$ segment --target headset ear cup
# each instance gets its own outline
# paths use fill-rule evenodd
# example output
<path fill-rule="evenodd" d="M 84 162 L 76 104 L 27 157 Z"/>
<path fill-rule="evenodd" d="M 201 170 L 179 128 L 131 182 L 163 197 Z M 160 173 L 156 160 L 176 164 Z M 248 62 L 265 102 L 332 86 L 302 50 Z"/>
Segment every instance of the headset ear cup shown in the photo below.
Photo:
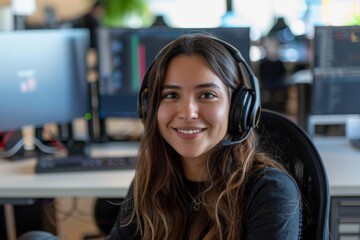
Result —
<path fill-rule="evenodd" d="M 148 82 L 149 74 L 151 70 L 153 67 L 155 60 L 154 60 L 146 72 L 143 78 L 143 80 L 141 84 L 138 96 L 138 113 L 139 117 L 141 120 L 145 120 L 147 114 L 149 99 L 148 101 L 149 95 L 149 89 Z"/>
<path fill-rule="evenodd" d="M 229 118 L 229 127 L 228 127 L 230 135 L 236 136 L 249 129 L 250 127 L 251 121 L 248 119 L 252 109 L 253 97 L 253 96 L 248 88 L 247 90 L 245 87 L 241 87 L 235 91 L 233 95 L 230 109 Z"/>
<path fill-rule="evenodd" d="M 146 86 L 146 88 L 142 90 L 139 94 L 138 105 L 138 113 L 139 117 L 141 120 L 145 120 L 148 108 L 148 89 Z"/>

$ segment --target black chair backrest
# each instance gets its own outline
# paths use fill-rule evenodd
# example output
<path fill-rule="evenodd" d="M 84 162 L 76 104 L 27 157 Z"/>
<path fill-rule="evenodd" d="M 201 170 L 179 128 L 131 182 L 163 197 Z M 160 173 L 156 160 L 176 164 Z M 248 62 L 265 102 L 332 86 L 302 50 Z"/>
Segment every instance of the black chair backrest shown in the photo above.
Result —
<path fill-rule="evenodd" d="M 260 145 L 278 161 L 284 165 L 297 182 L 303 198 L 303 239 L 312 240 L 329 240 L 329 223 L 330 197 L 328 180 L 325 168 L 316 147 L 306 133 L 297 125 L 293 121 L 281 114 L 268 110 L 262 110 L 260 122 L 257 131 L 260 137 Z"/>

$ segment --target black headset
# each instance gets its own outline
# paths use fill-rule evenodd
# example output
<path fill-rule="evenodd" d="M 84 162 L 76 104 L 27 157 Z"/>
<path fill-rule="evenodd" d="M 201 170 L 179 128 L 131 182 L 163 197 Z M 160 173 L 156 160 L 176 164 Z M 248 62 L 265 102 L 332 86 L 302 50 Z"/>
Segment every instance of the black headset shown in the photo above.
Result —
<path fill-rule="evenodd" d="M 247 83 L 249 83 L 251 88 L 241 86 L 234 91 L 230 107 L 228 133 L 232 136 L 243 136 L 238 140 L 227 139 L 221 142 L 222 146 L 226 146 L 241 143 L 246 139 L 252 129 L 257 126 L 260 118 L 261 108 L 260 91 L 258 79 L 239 51 L 232 45 L 220 39 L 210 36 L 210 38 L 223 45 L 232 55 L 239 65 L 243 77 Z M 148 75 L 154 63 L 154 61 L 147 71 L 145 75 L 139 91 L 138 100 L 138 113 L 140 119 L 144 120 L 146 116 L 148 107 Z M 167 44 L 163 49 L 167 48 Z M 161 49 L 159 53 L 163 51 Z"/>

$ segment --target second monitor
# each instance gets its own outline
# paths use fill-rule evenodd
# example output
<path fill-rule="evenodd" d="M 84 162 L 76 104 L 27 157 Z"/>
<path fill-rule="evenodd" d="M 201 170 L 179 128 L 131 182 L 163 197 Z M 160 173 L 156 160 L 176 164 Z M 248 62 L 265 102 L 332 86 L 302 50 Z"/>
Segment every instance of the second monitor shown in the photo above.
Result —
<path fill-rule="evenodd" d="M 250 28 L 209 28 L 205 29 L 163 28 L 135 29 L 119 29 L 103 28 L 98 31 L 99 49 L 99 113 L 99 119 L 105 119 L 110 117 L 133 118 L 138 118 L 137 105 L 137 97 L 139 88 L 143 77 L 158 52 L 168 43 L 177 37 L 181 34 L 193 32 L 207 32 L 231 44 L 241 52 L 245 60 L 249 62 L 250 36 Z"/>

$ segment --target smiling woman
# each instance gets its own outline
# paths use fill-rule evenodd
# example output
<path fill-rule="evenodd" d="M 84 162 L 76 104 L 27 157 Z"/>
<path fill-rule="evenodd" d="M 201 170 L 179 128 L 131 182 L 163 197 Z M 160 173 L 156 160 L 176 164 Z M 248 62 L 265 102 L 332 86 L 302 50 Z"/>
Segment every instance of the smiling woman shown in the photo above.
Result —
<path fill-rule="evenodd" d="M 237 50 L 226 42 L 204 34 L 182 35 L 162 49 L 145 75 L 139 94 L 139 114 L 144 124 L 144 134 L 140 145 L 138 161 L 134 180 L 127 197 L 121 207 L 118 220 L 107 239 L 233 239 L 299 239 L 301 235 L 301 198 L 295 181 L 280 164 L 274 161 L 258 147 L 256 134 L 252 129 L 257 125 L 260 109 L 259 91 L 257 80 L 248 65 Z M 244 87 L 250 83 L 252 89 Z"/>

